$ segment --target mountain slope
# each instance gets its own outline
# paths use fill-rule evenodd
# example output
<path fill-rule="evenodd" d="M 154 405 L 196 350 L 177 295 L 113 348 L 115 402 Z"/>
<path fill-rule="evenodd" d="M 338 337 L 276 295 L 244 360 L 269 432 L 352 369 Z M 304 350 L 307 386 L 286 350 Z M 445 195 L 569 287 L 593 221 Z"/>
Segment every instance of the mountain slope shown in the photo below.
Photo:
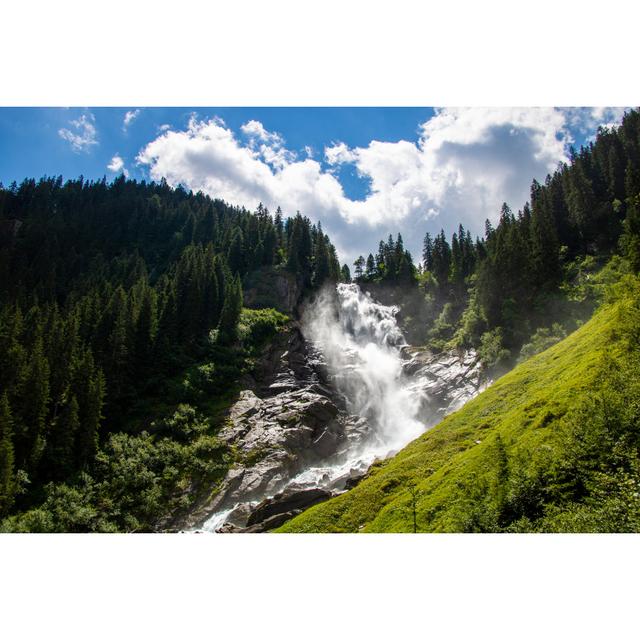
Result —
<path fill-rule="evenodd" d="M 410 532 L 415 530 L 441 532 L 476 531 L 578 531 L 637 530 L 640 525 L 638 438 L 640 376 L 638 362 L 639 297 L 637 280 L 629 277 L 617 286 L 617 300 L 601 308 L 590 321 L 561 342 L 515 368 L 478 397 L 406 447 L 393 458 L 374 466 L 366 480 L 349 492 L 314 507 L 282 526 L 281 532 Z"/>

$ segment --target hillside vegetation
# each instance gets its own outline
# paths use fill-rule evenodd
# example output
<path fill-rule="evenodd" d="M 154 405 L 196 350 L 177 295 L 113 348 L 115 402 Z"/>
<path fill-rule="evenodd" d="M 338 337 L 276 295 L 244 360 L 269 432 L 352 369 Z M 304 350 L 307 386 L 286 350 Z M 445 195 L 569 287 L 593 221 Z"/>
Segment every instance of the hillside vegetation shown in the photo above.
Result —
<path fill-rule="evenodd" d="M 402 450 L 397 456 L 374 466 L 367 478 L 351 491 L 312 508 L 281 527 L 282 532 L 499 532 L 503 531 L 596 532 L 640 531 L 640 429 L 640 285 L 636 276 L 624 275 L 617 284 L 607 286 L 606 302 L 587 323 L 560 342 L 516 367 L 468 404 Z M 603 274 L 611 277 L 614 265 L 619 269 L 622 263 L 616 260 Z"/>
<path fill-rule="evenodd" d="M 448 242 L 444 229 L 434 237 L 425 233 L 421 263 L 415 265 L 400 236 L 380 242 L 377 251 L 355 260 L 354 279 L 383 299 L 403 307 L 402 328 L 410 341 L 429 345 L 429 349 L 475 348 L 486 365 L 510 368 L 516 361 L 567 335 L 593 313 L 593 301 L 581 295 L 583 286 L 617 251 L 625 254 L 637 271 L 640 265 L 640 110 L 629 110 L 618 127 L 601 128 L 596 138 L 578 151 L 569 149 L 569 163 L 561 163 L 542 183 L 532 180 L 529 200 L 516 213 L 504 202 L 496 225 L 486 220 L 484 237 L 474 237 L 461 224 Z"/>
<path fill-rule="evenodd" d="M 285 219 L 279 208 L 273 216 L 262 204 L 254 212 L 162 183 L 137 182 L 120 177 L 110 183 L 46 178 L 0 187 L 0 522 L 0 531 L 147 531 L 192 502 L 200 492 L 210 493 L 233 461 L 233 454 L 215 437 L 225 409 L 232 402 L 240 380 L 262 348 L 288 320 L 272 306 L 289 312 L 302 294 L 341 277 L 334 247 L 319 225 L 299 214 Z M 250 295 L 260 281 L 259 295 L 243 303 L 243 289 Z"/>

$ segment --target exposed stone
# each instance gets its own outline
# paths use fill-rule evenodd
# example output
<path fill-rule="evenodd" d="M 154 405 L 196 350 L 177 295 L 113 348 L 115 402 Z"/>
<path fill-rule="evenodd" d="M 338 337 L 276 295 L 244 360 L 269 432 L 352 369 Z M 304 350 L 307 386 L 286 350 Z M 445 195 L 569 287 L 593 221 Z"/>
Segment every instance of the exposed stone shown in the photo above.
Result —
<path fill-rule="evenodd" d="M 334 495 L 329 491 L 319 488 L 298 491 L 294 490 L 278 494 L 271 498 L 263 500 L 252 512 L 247 522 L 248 527 L 265 521 L 276 515 L 279 515 L 296 510 L 302 510 L 328 499 Z"/>
<path fill-rule="evenodd" d="M 433 415 L 428 426 L 435 424 L 444 416 L 458 409 L 491 382 L 484 379 L 484 371 L 474 350 L 458 353 L 454 352 L 435 355 L 426 349 L 415 347 L 404 347 L 401 355 L 406 361 L 403 366 L 404 372 L 414 380 L 415 388 L 423 392 L 425 400 L 424 413 Z"/>
<path fill-rule="evenodd" d="M 226 532 L 258 532 L 275 528 L 307 507 L 338 492 L 353 488 L 367 473 L 366 467 L 353 469 L 337 478 L 328 476 L 322 487 L 310 488 L 309 484 L 292 485 L 292 480 L 310 467 L 319 468 L 340 460 L 342 456 L 365 442 L 372 434 L 371 426 L 365 418 L 349 414 L 345 398 L 338 392 L 321 355 L 305 341 L 298 327 L 294 326 L 269 345 L 257 364 L 254 375 L 229 411 L 227 423 L 218 435 L 238 452 L 237 462 L 229 471 L 213 498 L 178 524 L 178 528 L 193 528 L 201 526 L 214 514 L 229 510 L 222 530 Z M 403 370 L 423 398 L 423 415 L 428 416 L 425 427 L 432 426 L 448 413 L 460 407 L 486 385 L 482 377 L 482 369 L 474 352 L 434 354 L 424 349 L 405 346 L 402 350 Z M 347 375 L 345 371 L 333 376 Z"/>
<path fill-rule="evenodd" d="M 258 308 L 272 307 L 287 313 L 293 312 L 297 305 L 302 291 L 299 280 L 294 274 L 280 269 L 263 267 L 246 275 L 243 284 L 243 297 L 245 307 Z"/>

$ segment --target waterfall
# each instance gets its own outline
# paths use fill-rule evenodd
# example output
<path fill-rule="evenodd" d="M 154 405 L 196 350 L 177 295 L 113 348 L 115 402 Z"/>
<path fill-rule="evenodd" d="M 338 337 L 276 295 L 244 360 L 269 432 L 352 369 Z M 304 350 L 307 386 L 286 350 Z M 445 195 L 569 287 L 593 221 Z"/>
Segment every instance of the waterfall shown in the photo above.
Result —
<path fill-rule="evenodd" d="M 327 467 L 309 469 L 293 480 L 299 484 L 328 483 L 337 475 L 351 469 L 367 468 L 375 459 L 388 457 L 424 432 L 426 425 L 418 419 L 424 400 L 424 393 L 403 372 L 401 349 L 406 344 L 396 319 L 397 307 L 383 305 L 376 302 L 356 284 L 338 284 L 335 290 L 325 290 L 303 315 L 303 332 L 325 359 L 334 389 L 344 396 L 349 413 L 365 418 L 370 428 L 366 438 L 355 442 L 351 450 L 346 451 L 335 464 Z"/>
<path fill-rule="evenodd" d="M 291 385 L 293 373 L 286 368 L 289 362 L 283 354 L 287 389 L 260 399 L 251 392 L 239 404 L 238 432 L 240 443 L 249 441 L 249 451 L 258 441 L 275 443 L 270 454 L 256 464 L 231 470 L 215 500 L 217 508 L 202 526 L 204 531 L 217 531 L 224 524 L 244 526 L 250 514 L 260 501 L 280 493 L 299 495 L 309 489 L 323 489 L 328 492 L 340 491 L 358 480 L 375 460 L 389 457 L 441 420 L 443 416 L 457 409 L 481 390 L 480 369 L 475 353 L 433 355 L 409 349 L 396 320 L 398 308 L 378 303 L 355 284 L 339 284 L 334 288 L 326 288 L 302 311 L 301 328 L 306 344 L 304 356 L 307 373 L 302 374 L 302 386 Z M 319 454 L 307 440 L 306 449 L 291 448 L 292 458 L 283 455 L 288 438 L 307 438 L 310 427 L 304 424 L 287 426 L 278 417 L 298 406 L 299 416 L 313 404 L 322 412 L 328 397 L 335 411 L 341 411 L 339 420 L 328 418 L 326 424 L 315 422 L 316 427 L 339 429 L 331 453 Z M 293 471 L 288 467 L 292 459 L 296 464 Z M 325 384 L 331 388 L 330 393 L 320 387 Z"/>

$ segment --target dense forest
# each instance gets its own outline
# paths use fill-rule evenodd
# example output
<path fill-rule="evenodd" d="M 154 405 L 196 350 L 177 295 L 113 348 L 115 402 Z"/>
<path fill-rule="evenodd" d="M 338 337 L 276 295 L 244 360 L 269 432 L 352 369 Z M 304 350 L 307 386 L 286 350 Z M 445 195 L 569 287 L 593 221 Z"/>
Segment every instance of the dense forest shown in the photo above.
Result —
<path fill-rule="evenodd" d="M 443 230 L 433 238 L 428 232 L 424 238 L 422 261 L 416 268 L 400 237 L 380 243 L 377 253 L 359 257 L 354 264 L 354 279 L 365 286 L 387 287 L 395 291 L 402 290 L 412 317 L 405 319 L 406 328 L 436 350 L 459 347 L 476 347 L 487 365 L 509 365 L 519 356 L 524 358 L 558 341 L 590 316 L 595 301 L 588 297 L 587 281 L 614 254 L 619 252 L 628 257 L 636 270 L 640 264 L 640 111 L 632 110 L 626 114 L 619 128 L 600 129 L 595 140 L 577 152 L 571 148 L 569 164 L 563 164 L 541 184 L 533 180 L 530 199 L 516 215 L 505 202 L 496 227 L 486 221 L 484 237 L 475 239 L 461 224 L 449 242 Z"/>
<path fill-rule="evenodd" d="M 234 462 L 234 453 L 215 437 L 237 384 L 263 346 L 289 321 L 271 284 L 274 277 L 287 278 L 299 299 L 329 283 L 354 280 L 364 288 L 401 302 L 403 327 L 410 340 L 434 349 L 475 348 L 485 365 L 498 372 L 557 343 L 589 319 L 599 299 L 594 283 L 640 270 L 640 110 L 628 111 L 619 128 L 600 129 L 595 140 L 576 152 L 541 184 L 532 182 L 530 201 L 515 215 L 506 203 L 495 226 L 487 221 L 484 236 L 474 238 L 461 224 L 452 236 L 426 234 L 421 262 L 416 266 L 400 235 L 381 241 L 376 252 L 356 259 L 352 270 L 338 262 L 334 246 L 321 227 L 299 213 L 291 218 L 260 205 L 252 212 L 182 188 L 118 178 L 111 183 L 55 178 L 29 179 L 0 190 L 0 531 L 147 531 L 169 513 L 187 507 L 199 490 L 207 492 Z M 259 303 L 243 306 L 244 292 L 261 284 Z"/>
<path fill-rule="evenodd" d="M 243 282 L 254 273 L 287 273 L 301 294 L 341 277 L 335 249 L 320 227 L 299 214 L 285 219 L 279 208 L 273 215 L 260 204 L 254 213 L 178 188 L 117 178 L 111 183 L 57 178 L 30 180 L 0 190 L 0 516 L 27 513 L 4 523 L 7 530 L 144 530 L 165 511 L 181 485 L 221 473 L 230 461 L 215 437 L 215 421 L 198 410 L 205 400 L 211 410 L 241 375 L 254 348 L 287 320 L 278 311 L 243 310 Z"/>

